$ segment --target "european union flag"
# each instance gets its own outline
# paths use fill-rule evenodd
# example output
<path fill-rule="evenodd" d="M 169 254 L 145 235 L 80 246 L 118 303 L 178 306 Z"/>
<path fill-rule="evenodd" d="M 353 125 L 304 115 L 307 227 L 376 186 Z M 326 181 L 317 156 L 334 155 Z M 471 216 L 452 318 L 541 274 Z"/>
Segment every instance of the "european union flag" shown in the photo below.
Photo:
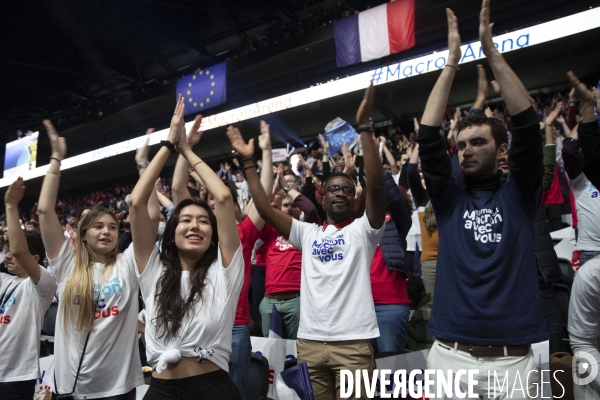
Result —
<path fill-rule="evenodd" d="M 197 113 L 226 102 L 226 73 L 227 61 L 212 66 L 203 70 L 197 71 L 178 80 L 176 97 L 177 99 L 180 93 L 185 97 L 185 115 L 193 113 Z"/>

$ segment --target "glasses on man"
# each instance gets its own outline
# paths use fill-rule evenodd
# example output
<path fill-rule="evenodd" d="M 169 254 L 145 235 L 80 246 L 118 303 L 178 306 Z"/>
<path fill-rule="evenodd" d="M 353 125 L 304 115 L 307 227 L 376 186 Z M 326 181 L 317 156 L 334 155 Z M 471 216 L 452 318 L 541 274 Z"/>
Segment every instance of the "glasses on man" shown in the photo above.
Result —
<path fill-rule="evenodd" d="M 343 193 L 343 194 L 347 196 L 354 195 L 355 191 L 355 189 L 354 188 L 349 186 L 341 187 L 338 185 L 331 185 L 327 187 L 327 192 L 331 193 L 332 194 L 336 194 L 340 192 L 340 189 Z"/>

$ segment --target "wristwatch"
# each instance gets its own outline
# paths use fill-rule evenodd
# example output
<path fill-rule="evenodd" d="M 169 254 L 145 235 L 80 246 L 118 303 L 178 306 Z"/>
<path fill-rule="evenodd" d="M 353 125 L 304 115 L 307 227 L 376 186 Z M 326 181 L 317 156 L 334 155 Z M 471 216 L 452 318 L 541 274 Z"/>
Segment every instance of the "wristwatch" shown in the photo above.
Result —
<path fill-rule="evenodd" d="M 292 187 L 290 185 L 286 185 L 283 189 L 286 194 L 291 190 L 292 190 Z"/>

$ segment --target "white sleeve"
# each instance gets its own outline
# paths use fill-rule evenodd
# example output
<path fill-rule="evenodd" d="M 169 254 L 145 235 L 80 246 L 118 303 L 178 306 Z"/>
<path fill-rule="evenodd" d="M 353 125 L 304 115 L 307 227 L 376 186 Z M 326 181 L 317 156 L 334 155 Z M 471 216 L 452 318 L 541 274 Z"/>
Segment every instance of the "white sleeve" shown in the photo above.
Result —
<path fill-rule="evenodd" d="M 135 270 L 144 301 L 151 294 L 163 271 L 164 265 L 160 259 L 160 252 L 157 246 L 155 246 L 143 273 L 139 274 L 136 266 Z M 129 257 L 133 258 L 133 264 L 137 265 L 134 259 L 132 246 L 130 246 L 124 254 L 124 257 Z M 128 261 L 130 264 L 131 260 Z"/>
<path fill-rule="evenodd" d="M 358 231 L 357 231 L 360 235 L 364 235 L 369 242 L 373 245 L 376 246 L 379 242 L 383 234 L 385 229 L 386 223 L 384 222 L 380 228 L 376 229 L 372 228 L 366 214 L 357 220 L 359 224 L 358 227 Z"/>
<path fill-rule="evenodd" d="M 292 218 L 292 226 L 290 230 L 290 234 L 288 240 L 289 244 L 290 243 L 299 250 L 302 251 L 302 241 L 305 236 L 313 226 L 318 228 L 318 225 L 310 223 L 302 222 Z"/>
<path fill-rule="evenodd" d="M 219 245 L 217 262 L 220 274 L 224 277 L 227 293 L 234 293 L 236 300 L 238 297 L 244 282 L 244 267 L 243 252 L 241 243 L 234 255 L 229 267 L 225 268 L 223 266 L 221 250 Z"/>
<path fill-rule="evenodd" d="M 582 266 L 575 277 L 574 281 L 569 306 L 568 317 L 568 332 L 576 336 L 585 339 L 594 339 L 600 336 L 600 278 L 597 274 L 600 268 L 596 266 L 595 261 L 590 261 Z"/>
<path fill-rule="evenodd" d="M 54 277 L 57 283 L 67 279 L 68 277 L 69 268 L 73 265 L 74 261 L 74 247 L 70 243 L 70 239 L 64 242 L 59 252 L 58 256 L 54 259 L 49 261 L 49 270 Z"/>
<path fill-rule="evenodd" d="M 39 266 L 41 274 L 37 285 L 33 285 L 37 294 L 42 311 L 45 313 L 48 309 L 56 293 L 58 286 L 54 278 L 48 270 L 41 266 Z"/>

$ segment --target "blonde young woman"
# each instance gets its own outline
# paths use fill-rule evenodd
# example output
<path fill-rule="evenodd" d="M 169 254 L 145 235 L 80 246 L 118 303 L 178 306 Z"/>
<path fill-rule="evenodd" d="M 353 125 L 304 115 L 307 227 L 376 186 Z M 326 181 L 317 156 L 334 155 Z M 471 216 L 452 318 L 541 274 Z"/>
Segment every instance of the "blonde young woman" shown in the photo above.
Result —
<path fill-rule="evenodd" d="M 146 326 L 145 335 L 148 363 L 154 367 L 150 387 L 144 399 L 149 400 L 171 398 L 186 399 L 241 399 L 228 373 L 228 361 L 231 350 L 232 332 L 237 302 L 244 279 L 244 267 L 241 247 L 236 224 L 233 200 L 230 190 L 221 180 L 191 149 L 186 141 L 183 118 L 184 102 L 180 95 L 172 121 L 168 137 L 138 182 L 130 197 L 130 217 L 135 257 L 139 270 L 139 281 L 146 308 Z M 186 199 L 179 202 L 165 228 L 161 251 L 156 245 L 156 234 L 147 229 L 150 219 L 147 205 L 154 188 L 154 184 L 171 152 L 177 150 L 200 177 L 215 200 L 214 212 L 205 201 Z"/>
<path fill-rule="evenodd" d="M 133 250 L 129 249 L 123 254 L 117 254 L 118 222 L 113 212 L 103 207 L 93 207 L 79 222 L 75 245 L 63 237 L 63 230 L 55 211 L 60 178 L 60 164 L 66 153 L 66 144 L 64 138 L 60 138 L 50 121 L 45 120 L 44 124 L 47 130 L 52 149 L 49 169 L 44 179 L 38 207 L 42 237 L 49 260 L 49 269 L 58 283 L 59 307 L 55 340 L 54 373 L 54 393 L 61 395 L 73 393 L 76 399 L 135 400 L 137 386 L 144 384 L 140 361 L 137 338 L 138 286 Z"/>

